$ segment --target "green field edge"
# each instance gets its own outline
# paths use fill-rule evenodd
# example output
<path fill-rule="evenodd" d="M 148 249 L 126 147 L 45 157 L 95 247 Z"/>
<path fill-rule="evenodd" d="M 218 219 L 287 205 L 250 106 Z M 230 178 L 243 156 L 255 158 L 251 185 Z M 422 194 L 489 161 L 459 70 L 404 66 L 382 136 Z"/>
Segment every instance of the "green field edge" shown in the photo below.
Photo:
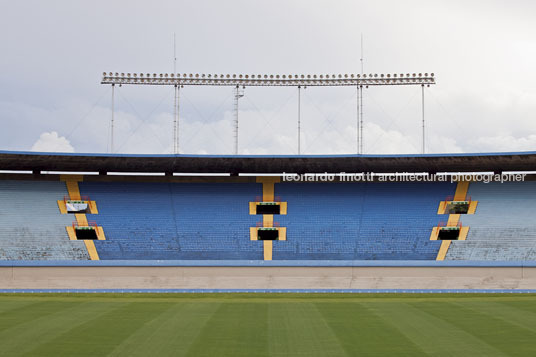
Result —
<path fill-rule="evenodd" d="M 536 298 L 536 293 L 518 294 L 489 293 L 376 293 L 1 293 L 0 300 L 20 299 L 81 300 L 133 300 L 140 301 L 156 299 L 170 301 L 182 300 L 211 301 L 306 301 L 326 301 L 337 300 L 344 301 L 383 300 L 388 301 L 409 300 L 413 301 L 426 300 L 435 300 L 468 299 L 479 300 L 483 299 L 510 300 L 531 300 Z"/>

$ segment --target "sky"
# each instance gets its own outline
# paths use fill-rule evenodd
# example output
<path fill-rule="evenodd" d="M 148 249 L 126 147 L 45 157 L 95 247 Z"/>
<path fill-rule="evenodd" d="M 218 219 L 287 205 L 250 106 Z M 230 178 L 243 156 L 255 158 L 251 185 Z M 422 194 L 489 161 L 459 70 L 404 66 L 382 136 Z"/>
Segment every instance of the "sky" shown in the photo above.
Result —
<path fill-rule="evenodd" d="M 208 0 L 182 1 L 16 1 L 0 0 L 0 150 L 76 152 L 110 152 L 111 86 L 100 84 L 102 72 L 173 73 L 173 38 L 175 33 L 177 68 L 179 73 L 318 74 L 360 73 L 361 35 L 363 35 L 364 73 L 435 73 L 437 84 L 425 89 L 426 153 L 536 151 L 536 39 L 536 3 L 532 1 L 458 1 L 408 0 L 404 1 L 272 0 L 268 1 Z M 114 152 L 158 154 L 173 153 L 173 88 L 165 86 L 123 86 L 115 89 L 115 109 Z M 239 103 L 239 154 L 297 154 L 297 124 L 298 90 L 294 87 L 246 87 Z M 421 88 L 417 86 L 383 86 L 364 89 L 364 154 L 409 154 L 421 152 Z M 301 91 L 301 154 L 356 154 L 356 87 L 309 87 Z M 187 154 L 232 154 L 234 149 L 233 128 L 233 87 L 187 86 L 181 90 L 179 141 L 180 152 Z"/>

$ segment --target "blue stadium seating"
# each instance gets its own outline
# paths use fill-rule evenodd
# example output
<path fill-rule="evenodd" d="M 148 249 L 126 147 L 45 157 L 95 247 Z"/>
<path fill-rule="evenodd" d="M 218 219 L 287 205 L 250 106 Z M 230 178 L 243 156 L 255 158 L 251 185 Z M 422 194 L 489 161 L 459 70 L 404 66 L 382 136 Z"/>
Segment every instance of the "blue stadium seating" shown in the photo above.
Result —
<path fill-rule="evenodd" d="M 263 243 L 249 240 L 249 229 L 263 218 L 249 215 L 249 202 L 262 195 L 262 185 L 258 183 L 184 183 L 96 182 L 80 182 L 80 192 L 98 203 L 99 215 L 86 215 L 105 229 L 106 241 L 94 241 L 101 260 L 263 260 Z M 450 183 L 275 183 L 275 194 L 288 204 L 288 215 L 275 215 L 275 221 L 287 229 L 287 240 L 273 242 L 273 260 L 435 260 L 441 241 L 429 241 L 431 228 L 439 222 L 447 220 L 447 215 L 437 215 L 438 202 L 453 194 L 456 186 Z M 60 215 L 56 202 L 67 194 L 65 183 L 60 181 L 0 180 L 0 260 L 88 260 L 89 256 L 82 241 L 69 241 L 65 229 L 75 218 L 71 215 Z M 521 183 L 470 183 L 468 195 L 479 202 L 475 215 L 461 215 L 462 224 L 471 227 L 466 241 L 452 241 L 445 260 L 536 260 L 536 214 L 534 210 L 536 199 L 536 182 Z"/>
<path fill-rule="evenodd" d="M 315 259 L 330 260 L 373 259 L 424 260 L 436 258 L 440 242 L 429 241 L 430 230 L 438 221 L 437 211 L 438 202 L 453 191 L 455 186 L 447 183 L 297 183 L 282 183 L 275 186 L 276 194 L 288 203 L 289 213 L 274 218 L 287 228 L 287 241 L 274 241 L 273 260 L 302 260 Z M 248 215 L 248 202 L 262 193 L 260 184 L 144 183 L 106 183 L 84 182 L 80 184 L 82 192 L 98 202 L 99 216 L 88 215 L 88 219 L 97 221 L 104 229 L 108 240 L 95 243 L 101 259 L 262 259 L 262 243 L 249 241 L 249 228 L 262 218 Z"/>
<path fill-rule="evenodd" d="M 475 215 L 465 215 L 461 217 L 462 224 L 470 227 L 466 241 L 453 241 L 446 255 L 446 260 L 491 260 L 495 261 L 518 260 L 536 260 L 536 182 L 532 181 L 525 182 L 513 182 L 471 183 L 468 192 L 472 199 L 479 201 Z"/>
<path fill-rule="evenodd" d="M 287 227 L 287 242 L 274 242 L 273 259 L 298 259 L 302 260 L 317 259 L 325 260 L 338 259 L 373 260 L 435 260 L 441 242 L 429 240 L 432 227 L 445 218 L 437 215 L 438 202 L 454 192 L 455 185 L 448 183 L 384 183 L 376 182 L 372 183 L 282 183 L 275 185 L 276 194 L 284 201 L 288 201 L 288 215 L 275 218 L 283 226 Z"/>
<path fill-rule="evenodd" d="M 85 260 L 90 259 L 83 241 L 70 241 L 66 231 L 65 227 L 71 225 L 74 219 L 74 215 L 61 215 L 56 200 L 61 200 L 67 193 L 65 183 L 58 181 L 44 181 L 0 180 L 0 260 Z"/>
<path fill-rule="evenodd" d="M 88 215 L 88 219 L 97 221 L 99 225 L 103 227 L 107 240 L 95 242 L 100 259 L 132 259 L 136 260 L 149 259 L 153 260 L 172 259 L 262 259 L 262 242 L 249 241 L 249 227 L 254 226 L 258 218 L 249 215 L 249 201 L 262 194 L 262 184 L 248 183 L 172 183 L 111 183 L 81 182 L 80 191 L 98 202 L 99 215 Z"/>

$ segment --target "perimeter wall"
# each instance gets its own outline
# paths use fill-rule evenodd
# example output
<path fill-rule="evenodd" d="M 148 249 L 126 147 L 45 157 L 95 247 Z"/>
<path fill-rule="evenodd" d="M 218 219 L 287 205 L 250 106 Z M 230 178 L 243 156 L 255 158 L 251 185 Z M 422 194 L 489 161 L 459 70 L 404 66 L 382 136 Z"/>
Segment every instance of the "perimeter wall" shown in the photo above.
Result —
<path fill-rule="evenodd" d="M 536 267 L 514 266 L 480 267 L 454 266 L 431 267 L 423 266 L 324 266 L 310 267 L 288 266 L 54 266 L 0 266 L 0 289 L 536 289 Z"/>

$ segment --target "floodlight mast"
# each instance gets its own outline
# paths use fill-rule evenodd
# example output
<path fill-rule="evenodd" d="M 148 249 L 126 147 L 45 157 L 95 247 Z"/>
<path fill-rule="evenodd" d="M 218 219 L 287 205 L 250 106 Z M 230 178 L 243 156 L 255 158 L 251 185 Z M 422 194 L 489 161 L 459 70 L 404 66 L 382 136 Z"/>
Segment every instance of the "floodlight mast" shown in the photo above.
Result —
<path fill-rule="evenodd" d="M 152 73 L 132 73 L 104 72 L 102 77 L 101 84 L 120 85 L 170 85 L 176 88 L 176 99 L 174 121 L 174 153 L 179 154 L 179 89 L 184 86 L 191 85 L 224 86 L 231 86 L 236 88 L 250 86 L 269 86 L 273 87 L 292 86 L 298 87 L 298 90 L 307 86 L 354 86 L 358 88 L 358 109 L 357 134 L 358 154 L 363 154 L 363 87 L 374 86 L 389 86 L 412 85 L 428 86 L 436 84 L 434 73 L 390 74 L 366 74 L 362 73 L 356 74 L 291 74 L 287 75 L 271 74 L 220 74 Z M 235 154 L 238 154 L 238 99 L 243 96 L 243 92 L 239 97 L 235 92 Z M 423 112 L 422 116 L 423 134 L 423 154 L 425 145 L 424 128 L 424 90 L 423 92 Z M 300 126 L 298 132 L 298 151 L 301 155 L 300 144 Z M 298 112 L 298 120 L 300 120 L 300 112 Z"/>
<path fill-rule="evenodd" d="M 235 97 L 234 106 L 235 121 L 234 132 L 234 154 L 238 156 L 239 146 L 239 99 L 243 97 L 244 95 L 244 88 L 241 90 L 239 85 L 236 85 L 234 99 Z"/>

